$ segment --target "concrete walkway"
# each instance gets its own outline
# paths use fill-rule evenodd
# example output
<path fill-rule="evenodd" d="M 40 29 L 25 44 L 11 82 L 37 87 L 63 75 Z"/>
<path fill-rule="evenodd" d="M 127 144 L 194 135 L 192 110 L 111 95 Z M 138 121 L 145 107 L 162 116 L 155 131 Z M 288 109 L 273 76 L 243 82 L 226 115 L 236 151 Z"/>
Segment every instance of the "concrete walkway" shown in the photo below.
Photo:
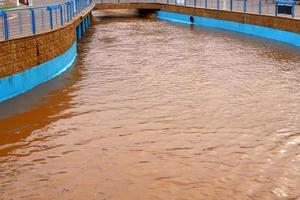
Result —
<path fill-rule="evenodd" d="M 68 0 L 32 0 L 33 7 L 34 6 L 40 6 L 54 4 L 58 4 L 66 2 Z"/>

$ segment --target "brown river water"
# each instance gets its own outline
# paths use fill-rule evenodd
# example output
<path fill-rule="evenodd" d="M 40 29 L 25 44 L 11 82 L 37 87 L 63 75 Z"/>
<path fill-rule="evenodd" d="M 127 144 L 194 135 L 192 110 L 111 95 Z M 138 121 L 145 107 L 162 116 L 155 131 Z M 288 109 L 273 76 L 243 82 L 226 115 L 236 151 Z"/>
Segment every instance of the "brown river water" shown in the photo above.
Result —
<path fill-rule="evenodd" d="M 0 105 L 0 200 L 39 199 L 45 200 L 62 199 L 104 200 L 163 199 L 227 200 L 234 199 L 279 199 L 300 200 L 300 50 L 280 43 L 222 30 L 178 24 L 163 21 L 146 19 L 108 12 L 101 15 L 79 44 L 77 63 L 67 72 L 29 92 Z"/>

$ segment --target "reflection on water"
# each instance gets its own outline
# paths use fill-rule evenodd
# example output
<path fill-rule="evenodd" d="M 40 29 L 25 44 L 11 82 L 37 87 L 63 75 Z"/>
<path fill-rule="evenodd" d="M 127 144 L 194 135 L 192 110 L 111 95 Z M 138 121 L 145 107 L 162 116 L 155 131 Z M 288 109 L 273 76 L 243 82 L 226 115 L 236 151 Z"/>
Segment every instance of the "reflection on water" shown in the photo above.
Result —
<path fill-rule="evenodd" d="M 300 111 L 300 73 L 299 69 L 300 53 L 297 49 L 270 41 L 219 30 L 173 24 L 161 21 L 133 18 L 100 17 L 79 45 L 79 57 L 76 65 L 63 75 L 26 94 L 0 105 L 0 199 L 267 199 L 300 199 L 300 194 Z"/>

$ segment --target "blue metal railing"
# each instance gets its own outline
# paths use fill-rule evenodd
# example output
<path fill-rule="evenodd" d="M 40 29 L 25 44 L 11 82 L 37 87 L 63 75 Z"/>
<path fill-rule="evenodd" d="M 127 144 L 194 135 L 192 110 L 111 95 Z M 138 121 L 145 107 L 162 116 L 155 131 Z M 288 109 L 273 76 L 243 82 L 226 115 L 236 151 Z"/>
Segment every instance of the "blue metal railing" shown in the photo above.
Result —
<path fill-rule="evenodd" d="M 2 23 L 3 36 L 6 41 L 9 37 L 8 21 L 7 13 L 3 11 L 0 11 L 0 15 Z"/>
<path fill-rule="evenodd" d="M 160 3 L 174 5 L 178 5 L 190 7 L 195 7 L 220 10 L 225 10 L 234 12 L 251 13 L 277 16 L 278 12 L 278 5 L 282 6 L 292 6 L 292 16 L 298 17 L 296 10 L 297 5 L 295 0 L 280 0 L 280 4 L 275 0 L 92 0 L 69 0 L 66 2 L 61 4 L 27 8 L 2 11 L 0 11 L 0 33 L 0 40 L 7 40 L 11 38 L 30 35 L 46 31 L 52 30 L 63 25 L 71 20 L 80 12 L 93 3 L 133 3 L 137 2 L 144 3 Z"/>
<path fill-rule="evenodd" d="M 251 13 L 265 15 L 269 15 L 276 16 L 278 10 L 277 5 L 278 7 L 277 1 L 280 1 L 282 6 L 282 1 L 289 2 L 284 5 L 287 6 L 292 6 L 292 12 L 289 14 L 282 12 L 283 14 L 287 14 L 286 16 L 290 17 L 290 16 L 294 17 L 300 17 L 300 12 L 297 16 L 296 8 L 298 7 L 296 4 L 296 0 L 93 0 L 93 2 L 98 4 L 105 3 L 139 3 L 137 2 L 144 3 L 160 3 L 174 5 L 178 5 L 190 7 L 194 7 L 211 9 L 232 11 L 234 12 Z"/>
<path fill-rule="evenodd" d="M 70 0 L 61 4 L 44 6 L 23 8 L 19 9 L 15 9 L 0 11 L 0 30 L 2 30 L 0 33 L 0 40 L 7 40 L 12 38 L 25 36 L 32 35 L 42 32 L 52 30 L 62 26 L 66 23 L 70 22 L 76 15 L 84 10 L 92 4 L 91 0 Z"/>

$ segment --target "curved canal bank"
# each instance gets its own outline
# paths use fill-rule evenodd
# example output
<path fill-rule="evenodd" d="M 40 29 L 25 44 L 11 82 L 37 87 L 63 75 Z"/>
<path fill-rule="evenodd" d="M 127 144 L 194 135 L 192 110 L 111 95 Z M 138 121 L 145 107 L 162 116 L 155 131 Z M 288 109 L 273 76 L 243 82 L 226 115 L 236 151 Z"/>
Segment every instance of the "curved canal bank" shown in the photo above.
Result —
<path fill-rule="evenodd" d="M 78 43 L 74 42 L 71 47 L 71 48 L 54 58 L 48 61 L 41 64 L 28 69 L 19 73 L 14 74 L 0 79 L 0 102 L 16 96 L 23 93 L 28 91 L 33 88 L 53 78 L 62 73 L 66 70 L 71 66 L 72 66 L 76 58 L 77 52 L 76 48 Z"/>
<path fill-rule="evenodd" d="M 189 24 L 223 29 L 242 33 L 255 36 L 274 40 L 296 46 L 300 48 L 300 34 L 295 32 L 291 32 L 268 27 L 253 25 L 254 24 L 241 23 L 234 21 L 221 20 L 212 18 L 198 16 L 185 14 L 180 14 L 175 12 L 161 11 L 157 11 L 157 18 L 171 21 Z M 294 23 L 290 26 L 294 27 Z"/>
<path fill-rule="evenodd" d="M 30 91 L 26 97 L 18 97 L 8 102 L 4 102 L 5 107 L 15 108 L 19 105 L 25 109 L 0 120 L 1 133 L 0 142 L 0 195 L 4 200 L 13 198 L 20 199 L 141 199 L 168 199 L 172 197 L 194 199 L 297 199 L 299 195 L 299 111 L 300 106 L 299 83 L 299 49 L 281 43 L 224 30 L 171 23 L 160 20 L 152 20 L 120 16 L 105 12 L 102 17 L 89 29 L 85 37 L 78 44 L 78 58 L 75 65 L 56 79 L 45 83 L 38 92 Z M 4 105 L 0 105 L 0 116 L 3 116 Z M 31 105 L 23 106 L 25 100 L 31 101 Z"/>
<path fill-rule="evenodd" d="M 296 46 L 300 46 L 300 21 L 297 19 L 292 19 L 280 17 L 228 11 L 202 8 L 190 7 L 179 5 L 172 5 L 160 3 L 121 3 L 117 4 L 101 3 L 90 7 L 86 12 L 75 17 L 72 22 L 63 27 L 56 30 L 31 36 L 1 42 L 0 61 L 0 74 L 1 90 L 3 91 L 0 95 L 0 102 L 8 99 L 25 92 L 50 79 L 58 75 L 71 65 L 68 56 L 64 59 L 64 55 L 69 55 L 69 50 L 76 40 L 80 39 L 90 23 L 92 9 L 98 10 L 117 9 L 137 9 L 143 14 L 149 15 L 156 14 L 157 18 L 196 25 L 219 28 L 243 33 L 266 38 L 283 42 Z M 73 53 L 73 57 L 71 61 L 75 61 L 76 53 Z M 45 66 L 54 66 L 53 70 Z"/>
<path fill-rule="evenodd" d="M 15 38 L 5 41 L 0 41 L 0 102 L 4 101 L 11 98 L 28 91 L 37 86 L 55 77 L 63 72 L 73 64 L 77 56 L 76 45 L 78 39 L 79 41 L 91 22 L 91 12 L 94 6 L 89 6 L 84 11 L 79 13 L 61 27 L 45 32 L 30 36 Z"/>

